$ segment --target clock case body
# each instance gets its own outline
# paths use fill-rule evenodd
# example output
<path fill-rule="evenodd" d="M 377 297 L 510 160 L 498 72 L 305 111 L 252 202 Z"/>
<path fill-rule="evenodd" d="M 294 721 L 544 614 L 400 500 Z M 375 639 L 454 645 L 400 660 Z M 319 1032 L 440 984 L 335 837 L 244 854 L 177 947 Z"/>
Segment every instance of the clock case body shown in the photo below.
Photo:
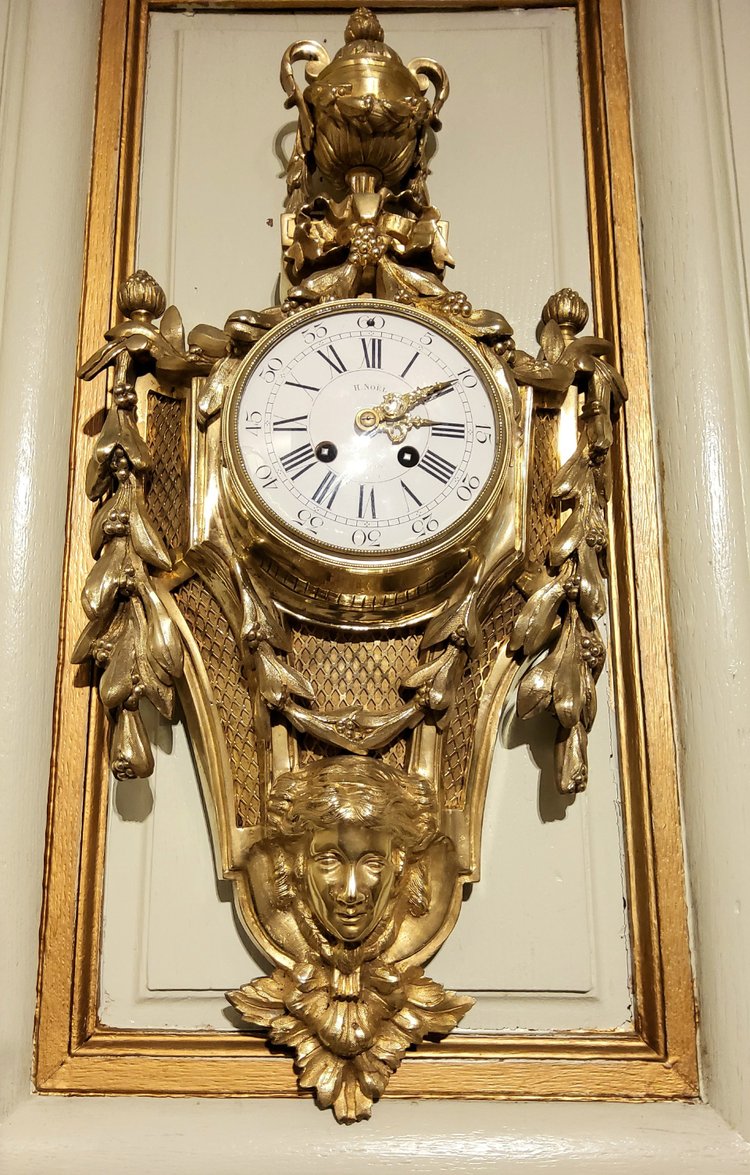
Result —
<path fill-rule="evenodd" d="M 233 880 L 239 914 L 253 939 L 280 967 L 290 966 L 294 924 L 270 902 L 272 866 L 263 848 L 265 780 L 331 751 L 359 749 L 344 739 L 326 747 L 309 730 L 291 729 L 287 717 L 269 710 L 259 693 L 257 672 L 243 657 L 243 583 L 280 613 L 286 635 L 286 663 L 316 685 L 315 706 L 334 715 L 356 704 L 378 715 L 407 704 L 414 691 L 402 686 L 440 656 L 440 649 L 423 648 L 424 631 L 470 598 L 480 629 L 481 659 L 469 658 L 453 685 L 460 704 L 438 719 L 418 722 L 377 752 L 387 760 L 436 781 L 443 839 L 434 849 L 430 914 L 417 920 L 405 916 L 391 957 L 422 964 L 451 932 L 459 913 L 464 883 L 478 881 L 482 817 L 492 749 L 500 711 L 518 668 L 503 646 L 524 597 L 512 585 L 525 561 L 534 411 L 533 390 L 518 386 L 506 364 L 433 311 L 418 309 L 425 321 L 455 334 L 463 352 L 493 380 L 508 444 L 497 476 L 475 511 L 435 544 L 394 557 L 346 559 L 338 552 L 316 551 L 267 526 L 238 488 L 225 445 L 232 392 L 243 376 L 242 363 L 192 382 L 187 410 L 190 461 L 188 538 L 183 564 L 195 577 L 176 586 L 170 599 L 188 654 L 180 696 L 207 802 L 219 877 Z M 222 384 L 223 409 L 207 420 L 204 408 L 211 384 Z M 323 309 L 351 307 L 349 299 L 295 315 L 314 320 Z M 365 310 L 391 305 L 381 300 L 359 299 L 353 304 Z"/>
<path fill-rule="evenodd" d="M 606 340 L 581 335 L 589 310 L 576 292 L 563 288 L 543 306 L 537 358 L 518 350 L 503 314 L 473 308 L 466 294 L 446 287 L 447 230 L 427 192 L 429 138 L 449 90 L 445 69 L 426 57 L 402 63 L 372 12 L 360 8 L 348 21 L 344 45 L 333 58 L 316 41 L 296 41 L 283 55 L 280 80 L 299 121 L 285 181 L 283 301 L 262 311 L 236 310 L 221 329 L 200 324 L 186 336 L 180 314 L 148 272 L 137 270 L 117 288 L 122 319 L 105 333 L 105 344 L 80 368 L 83 379 L 113 367 L 112 400 L 87 470 L 87 495 L 97 503 L 90 532 L 94 563 L 82 594 L 88 622 L 71 657 L 100 665 L 99 695 L 113 718 L 111 769 L 118 779 L 146 778 L 155 768 L 142 702 L 171 720 L 177 693 L 197 766 L 220 878 L 232 880 L 238 916 L 276 970 L 227 995 L 245 1023 L 294 1050 L 299 1083 L 346 1123 L 366 1118 L 411 1045 L 454 1029 L 473 1002 L 426 977 L 420 968 L 453 929 L 468 882 L 478 881 L 485 796 L 501 710 L 515 681 L 520 718 L 551 712 L 556 720 L 555 777 L 565 794 L 585 788 L 587 735 L 596 714 L 596 684 L 606 653 L 596 625 L 606 606 L 607 502 L 611 491 L 613 423 L 627 394 Z M 288 327 L 354 305 L 416 315 L 451 337 L 490 389 L 506 445 L 489 486 L 432 541 L 355 557 L 305 541 L 259 506 L 232 461 L 228 416 L 246 371 Z M 377 845 L 393 886 L 352 939 L 357 891 L 335 917 L 313 891 L 314 843 L 324 794 L 341 846 L 358 820 L 372 858 Z M 560 469 L 561 418 L 573 424 L 579 443 Z M 316 190 L 315 172 L 331 186 L 327 196 Z M 293 68 L 304 61 L 306 89 Z"/>

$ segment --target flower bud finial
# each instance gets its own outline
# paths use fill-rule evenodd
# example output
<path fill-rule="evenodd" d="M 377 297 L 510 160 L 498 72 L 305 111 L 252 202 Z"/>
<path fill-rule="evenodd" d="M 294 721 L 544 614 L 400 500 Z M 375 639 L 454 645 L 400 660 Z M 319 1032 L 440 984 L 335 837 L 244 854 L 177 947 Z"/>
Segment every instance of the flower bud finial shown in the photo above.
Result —
<path fill-rule="evenodd" d="M 369 9 L 365 7 L 360 7 L 350 17 L 345 30 L 345 40 L 347 44 L 357 40 L 362 40 L 380 42 L 384 41 L 384 31 L 376 15 Z"/>
<path fill-rule="evenodd" d="M 580 295 L 575 291 L 569 288 L 564 288 L 551 296 L 546 303 L 542 312 L 542 320 L 545 324 L 551 320 L 555 321 L 563 329 L 567 328 L 576 334 L 582 330 L 588 320 L 589 314 L 588 306 Z"/>
<path fill-rule="evenodd" d="M 128 318 L 141 317 L 149 320 L 162 315 L 166 307 L 166 297 L 162 288 L 146 270 L 139 269 L 121 283 L 117 292 L 117 303 L 121 312 Z"/>

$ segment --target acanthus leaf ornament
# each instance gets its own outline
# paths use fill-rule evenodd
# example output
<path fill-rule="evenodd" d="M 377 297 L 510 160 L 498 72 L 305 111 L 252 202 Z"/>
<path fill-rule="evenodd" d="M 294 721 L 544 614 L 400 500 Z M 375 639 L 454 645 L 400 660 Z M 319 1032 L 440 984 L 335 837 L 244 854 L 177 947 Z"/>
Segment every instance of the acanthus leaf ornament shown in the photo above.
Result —
<path fill-rule="evenodd" d="M 85 379 L 113 370 L 112 399 L 89 466 L 93 565 L 82 596 L 88 623 L 73 656 L 100 666 L 99 695 L 115 719 L 111 769 L 120 778 L 150 775 L 154 758 L 140 711 L 143 698 L 171 719 L 177 690 L 199 772 L 220 876 L 232 880 L 238 916 L 273 968 L 269 975 L 227 994 L 247 1027 L 292 1052 L 300 1085 L 345 1123 L 366 1119 L 410 1048 L 454 1029 L 474 1002 L 425 976 L 423 968 L 456 924 L 466 883 L 478 880 L 481 825 L 489 757 L 475 763 L 479 701 L 495 704 L 511 690 L 521 656 L 529 659 L 516 696 L 521 718 L 551 710 L 560 726 L 554 758 L 562 791 L 579 791 L 587 777 L 586 748 L 605 651 L 596 625 L 604 610 L 612 423 L 626 394 L 603 339 L 579 336 L 589 313 L 579 294 L 563 289 L 544 306 L 536 359 L 517 349 L 506 318 L 447 288 L 448 228 L 428 196 L 425 144 L 449 92 L 445 70 L 426 58 L 403 64 L 367 8 L 349 18 L 345 45 L 333 58 L 315 41 L 298 41 L 283 55 L 281 85 L 299 115 L 282 228 L 285 295 L 278 306 L 233 311 L 221 329 L 201 323 L 186 336 L 181 317 L 151 277 L 140 269 L 119 287 L 120 321 L 80 372 Z M 567 512 L 559 526 L 529 493 L 538 404 L 559 404 L 573 387 L 582 398 L 576 451 L 560 469 L 543 470 L 556 513 Z M 546 552 L 545 566 L 530 564 L 528 535 L 534 527 Z"/>

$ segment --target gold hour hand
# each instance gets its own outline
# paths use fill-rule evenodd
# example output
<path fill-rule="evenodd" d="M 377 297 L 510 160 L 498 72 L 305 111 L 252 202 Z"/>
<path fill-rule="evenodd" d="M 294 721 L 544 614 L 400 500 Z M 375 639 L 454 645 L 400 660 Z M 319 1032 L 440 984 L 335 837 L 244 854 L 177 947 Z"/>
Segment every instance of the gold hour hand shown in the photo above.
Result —
<path fill-rule="evenodd" d="M 381 421 L 378 427 L 379 431 L 385 432 L 393 444 L 401 444 L 410 430 L 432 425 L 433 421 L 425 417 L 407 416 L 402 419 Z"/>
<path fill-rule="evenodd" d="M 392 430 L 388 426 L 402 421 L 406 426 L 404 433 L 411 427 L 404 419 L 407 413 L 417 406 L 452 389 L 455 381 L 449 380 L 439 382 L 401 394 L 387 393 L 379 405 L 359 410 L 355 418 L 355 427 L 364 432 L 379 429 L 386 431 L 393 441 Z"/>

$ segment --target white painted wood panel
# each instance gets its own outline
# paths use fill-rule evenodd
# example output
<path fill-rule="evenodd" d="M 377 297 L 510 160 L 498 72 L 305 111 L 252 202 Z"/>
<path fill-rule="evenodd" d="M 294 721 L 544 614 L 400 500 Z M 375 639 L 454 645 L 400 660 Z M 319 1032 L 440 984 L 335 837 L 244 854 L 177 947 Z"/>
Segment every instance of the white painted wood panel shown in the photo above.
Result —
<path fill-rule="evenodd" d="M 430 53 L 447 68 L 453 89 L 441 115 L 443 126 L 431 164 L 430 196 L 451 223 L 450 246 L 458 263 L 449 284 L 471 292 L 472 301 L 504 311 L 522 345 L 532 346 L 540 310 L 550 292 L 567 282 L 588 296 L 590 286 L 585 191 L 580 126 L 574 15 L 568 11 L 536 12 L 407 13 L 383 14 L 386 34 L 405 60 Z M 138 243 L 138 260 L 157 274 L 188 322 L 222 322 L 231 309 L 271 303 L 280 261 L 278 217 L 285 194 L 284 163 L 295 124 L 284 108 L 277 68 L 286 46 L 297 37 L 318 37 L 334 52 L 343 41 L 344 14 L 195 14 L 188 16 L 158 14 L 151 19 Z"/>
<path fill-rule="evenodd" d="M 551 780 L 550 726 L 506 721 L 504 745 L 498 746 L 488 793 L 481 880 L 463 907 L 458 926 L 431 966 L 443 983 L 476 994 L 478 1004 L 462 1023 L 462 1030 L 615 1028 L 631 1020 L 620 842 L 616 737 L 605 677 L 601 682 L 600 713 L 591 741 L 591 791 L 572 805 L 556 796 Z M 431 197 L 451 222 L 451 246 L 458 264 L 449 284 L 467 290 L 475 303 L 499 309 L 516 325 L 519 344 L 533 351 L 536 321 L 547 295 L 566 283 L 589 293 L 589 266 L 585 186 L 578 102 L 575 20 L 571 12 L 444 13 L 431 15 L 398 13 L 383 16 L 387 36 L 404 58 L 429 54 L 446 66 L 453 86 L 432 166 Z M 272 300 L 279 261 L 278 218 L 285 190 L 279 146 L 288 150 L 294 125 L 284 113 L 277 65 L 290 40 L 313 34 L 334 49 L 342 42 L 343 14 L 152 16 L 144 128 L 138 262 L 160 278 L 189 324 L 203 319 L 219 324 L 239 305 L 259 308 Z M 205 820 L 184 732 L 177 728 L 171 752 L 158 752 L 151 810 L 121 814 L 116 797 L 131 786 L 118 787 L 110 819 L 102 980 L 105 1023 L 227 1027 L 223 992 L 262 973 L 233 917 L 228 886 L 214 881 Z"/>

